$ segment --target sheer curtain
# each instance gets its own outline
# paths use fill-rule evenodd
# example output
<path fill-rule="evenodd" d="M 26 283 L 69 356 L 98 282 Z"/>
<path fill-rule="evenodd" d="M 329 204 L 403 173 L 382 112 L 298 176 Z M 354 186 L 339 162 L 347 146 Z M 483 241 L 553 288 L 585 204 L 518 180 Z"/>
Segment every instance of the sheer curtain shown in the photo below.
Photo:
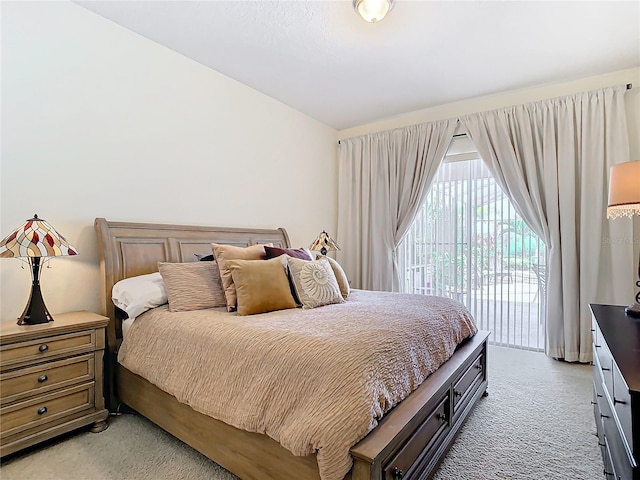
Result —
<path fill-rule="evenodd" d="M 337 253 L 337 257 L 350 279 L 353 287 L 374 290 L 399 291 L 400 280 L 396 256 L 396 248 L 412 222 L 417 210 L 424 200 L 429 186 L 446 152 L 457 124 L 457 120 L 447 120 L 439 122 L 426 123 L 399 129 L 342 140 L 339 147 L 339 206 L 337 240 L 342 250 Z"/>
<path fill-rule="evenodd" d="M 610 165 L 630 160 L 624 99 L 625 87 L 618 87 L 465 116 L 460 119 L 496 179 L 509 196 L 525 221 L 546 243 L 549 250 L 547 270 L 547 355 L 565 360 L 586 362 L 592 360 L 589 303 L 604 301 L 626 304 L 633 295 L 633 271 L 628 266 L 632 257 L 632 242 L 616 241 L 630 236 L 631 225 L 606 221 L 607 182 Z"/>

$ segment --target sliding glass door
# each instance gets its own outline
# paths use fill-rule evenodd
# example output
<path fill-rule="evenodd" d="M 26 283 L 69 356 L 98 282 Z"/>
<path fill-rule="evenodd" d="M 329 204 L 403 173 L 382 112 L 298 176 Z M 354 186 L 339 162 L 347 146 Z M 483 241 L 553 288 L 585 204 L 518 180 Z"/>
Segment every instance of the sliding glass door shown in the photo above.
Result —
<path fill-rule="evenodd" d="M 407 292 L 450 297 L 464 303 L 475 317 L 478 327 L 492 332 L 491 341 L 496 344 L 543 351 L 545 339 L 545 324 L 546 246 L 528 227 L 493 178 L 481 159 L 475 159 L 443 163 L 413 224 L 398 250 L 398 257 L 403 275 L 403 290 Z"/>

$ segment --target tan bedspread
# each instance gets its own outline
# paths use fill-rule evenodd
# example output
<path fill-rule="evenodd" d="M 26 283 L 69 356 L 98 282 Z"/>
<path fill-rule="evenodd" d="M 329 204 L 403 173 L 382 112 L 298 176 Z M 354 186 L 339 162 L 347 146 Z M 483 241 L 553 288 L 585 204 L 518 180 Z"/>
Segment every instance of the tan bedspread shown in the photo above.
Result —
<path fill-rule="evenodd" d="M 375 427 L 382 415 L 407 396 L 452 355 L 457 344 L 477 331 L 470 313 L 459 303 L 440 297 L 354 290 L 346 303 L 326 306 L 310 310 L 293 309 L 244 317 L 215 310 L 170 313 L 164 305 L 136 318 L 117 356 L 121 364 L 198 411 L 241 429 L 267 434 L 297 456 L 316 452 L 322 480 L 341 480 L 353 464 L 348 450 Z"/>

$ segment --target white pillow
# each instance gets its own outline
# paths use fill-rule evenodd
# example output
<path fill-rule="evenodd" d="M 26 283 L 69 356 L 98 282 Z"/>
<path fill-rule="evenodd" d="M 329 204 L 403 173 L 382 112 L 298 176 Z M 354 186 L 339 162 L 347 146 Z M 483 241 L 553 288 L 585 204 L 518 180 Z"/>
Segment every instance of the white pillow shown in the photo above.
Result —
<path fill-rule="evenodd" d="M 112 290 L 112 300 L 115 305 L 128 314 L 128 318 L 134 318 L 148 310 L 164 304 L 168 303 L 168 299 L 160 272 L 150 274 L 142 275 L 121 280 L 115 284 Z"/>

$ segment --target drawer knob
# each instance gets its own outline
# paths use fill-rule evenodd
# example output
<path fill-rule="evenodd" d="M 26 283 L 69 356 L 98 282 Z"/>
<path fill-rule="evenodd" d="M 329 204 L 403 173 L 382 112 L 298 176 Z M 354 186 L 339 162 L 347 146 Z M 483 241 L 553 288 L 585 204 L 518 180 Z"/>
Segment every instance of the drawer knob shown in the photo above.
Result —
<path fill-rule="evenodd" d="M 45 406 L 38 408 L 37 413 L 38 415 L 42 415 L 46 413 L 47 411 L 47 407 Z"/>
<path fill-rule="evenodd" d="M 47 381 L 48 380 L 48 376 L 46 375 L 42 375 L 37 378 L 38 383 L 43 383 Z"/>
<path fill-rule="evenodd" d="M 615 406 L 615 404 L 626 404 L 627 402 L 625 401 L 616 399 L 614 395 L 613 401 Z"/>
<path fill-rule="evenodd" d="M 399 480 L 403 479 L 404 475 L 404 472 L 400 469 L 398 467 L 394 467 L 392 474 L 392 476 L 393 480 Z"/>
<path fill-rule="evenodd" d="M 38 350 L 42 353 L 46 352 L 49 348 L 47 344 L 43 344 L 41 345 L 40 345 Z"/>

